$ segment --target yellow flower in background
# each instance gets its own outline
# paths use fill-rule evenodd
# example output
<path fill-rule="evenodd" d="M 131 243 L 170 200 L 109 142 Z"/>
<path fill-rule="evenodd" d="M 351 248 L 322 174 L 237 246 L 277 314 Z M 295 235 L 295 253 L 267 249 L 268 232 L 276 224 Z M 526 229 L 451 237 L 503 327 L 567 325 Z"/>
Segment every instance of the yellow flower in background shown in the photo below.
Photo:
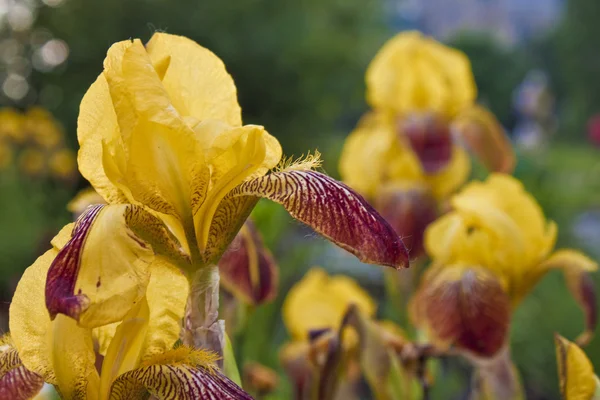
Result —
<path fill-rule="evenodd" d="M 75 320 L 63 315 L 51 320 L 46 308 L 44 294 L 49 267 L 65 244 L 69 229 L 64 229 L 53 241 L 54 247 L 39 258 L 24 274 L 18 285 L 10 307 L 10 322 L 12 359 L 8 359 L 9 354 L 0 353 L 0 366 L 9 361 L 23 369 L 9 381 L 0 376 L 0 389 L 14 390 L 27 389 L 27 398 L 41 388 L 43 381 L 54 385 L 63 398 L 97 400 L 120 399 L 142 399 L 151 395 L 158 399 L 174 398 L 185 399 L 200 398 L 202 393 L 225 399 L 250 399 L 243 391 L 221 374 L 216 367 L 216 354 L 184 347 L 173 348 L 179 336 L 180 322 L 187 297 L 187 280 L 179 271 L 159 263 L 154 264 L 146 293 L 121 320 L 92 329 L 79 326 Z M 96 368 L 97 359 L 102 360 L 100 369 Z"/>
<path fill-rule="evenodd" d="M 24 124 L 24 117 L 20 112 L 12 108 L 0 108 L 0 138 L 5 138 L 15 143 L 21 144 L 27 140 L 27 136 L 23 128 Z"/>
<path fill-rule="evenodd" d="M 373 59 L 366 73 L 367 99 L 372 108 L 361 120 L 344 144 L 339 167 L 343 180 L 373 202 L 385 218 L 401 237 L 415 238 L 414 243 L 408 243 L 412 258 L 422 255 L 422 233 L 432 218 L 422 218 L 406 222 L 406 214 L 437 215 L 447 199 L 467 181 L 471 170 L 471 162 L 462 145 L 467 145 L 490 170 L 510 172 L 514 166 L 514 154 L 502 127 L 491 113 L 475 103 L 476 89 L 469 61 L 465 55 L 417 32 L 402 32 L 387 42 Z M 438 206 L 431 206 L 431 199 L 435 200 Z M 417 196 L 422 200 L 414 201 Z"/>
<path fill-rule="evenodd" d="M 345 276 L 335 276 L 331 277 L 321 268 L 312 268 L 303 279 L 291 288 L 287 296 L 282 309 L 284 323 L 294 340 L 307 340 L 311 331 L 317 331 L 325 329 L 337 330 L 340 326 L 344 315 L 351 304 L 355 304 L 357 308 L 367 316 L 372 317 L 376 310 L 376 305 L 373 299 L 352 278 Z"/>
<path fill-rule="evenodd" d="M 561 394 L 564 400 L 595 400 L 600 399 L 600 381 L 594 372 L 593 365 L 582 350 L 578 346 L 559 335 L 555 335 L 555 345 Z"/>
<path fill-rule="evenodd" d="M 24 116 L 23 128 L 28 138 L 41 148 L 50 150 L 59 146 L 64 140 L 64 133 L 61 125 L 48 110 L 40 107 L 33 107 L 28 110 Z"/>
<path fill-rule="evenodd" d="M 568 287 L 584 310 L 587 326 L 586 331 L 578 340 L 588 342 L 596 325 L 596 306 L 594 285 L 588 273 L 597 270 L 597 263 L 577 251 L 566 249 L 553 252 L 557 231 L 555 223 L 546 220 L 540 207 L 518 180 L 508 175 L 492 174 L 486 181 L 471 183 L 450 199 L 452 210 L 429 226 L 425 236 L 425 245 L 433 265 L 423 278 L 420 288 L 413 301 L 413 315 L 415 322 L 441 343 L 454 344 L 479 355 L 491 357 L 506 344 L 511 313 L 544 275 L 552 269 L 561 269 L 564 273 Z"/>
<path fill-rule="evenodd" d="M 76 220 L 89 206 L 97 204 L 102 204 L 106 202 L 104 200 L 92 187 L 81 190 L 75 196 L 67 205 L 67 210 L 73 214 Z"/>
<path fill-rule="evenodd" d="M 7 169 L 13 163 L 14 155 L 14 149 L 7 141 L 0 139 L 0 171 Z"/>
<path fill-rule="evenodd" d="M 67 180 L 71 179 L 77 174 L 77 166 L 76 155 L 74 151 L 67 148 L 63 148 L 53 153 L 50 157 L 48 162 L 51 175 L 58 179 Z"/>
<path fill-rule="evenodd" d="M 40 150 L 33 148 L 27 148 L 20 152 L 17 160 L 20 171 L 27 175 L 31 177 L 37 177 L 42 175 L 46 172 L 47 166 L 45 153 Z"/>
<path fill-rule="evenodd" d="M 433 112 L 452 118 L 463 109 L 472 105 L 476 99 L 477 91 L 469 60 L 465 54 L 440 43 L 415 31 L 399 33 L 386 43 L 372 61 L 366 73 L 367 93 L 367 100 L 373 108 L 395 115 L 404 115 L 416 112 Z"/>

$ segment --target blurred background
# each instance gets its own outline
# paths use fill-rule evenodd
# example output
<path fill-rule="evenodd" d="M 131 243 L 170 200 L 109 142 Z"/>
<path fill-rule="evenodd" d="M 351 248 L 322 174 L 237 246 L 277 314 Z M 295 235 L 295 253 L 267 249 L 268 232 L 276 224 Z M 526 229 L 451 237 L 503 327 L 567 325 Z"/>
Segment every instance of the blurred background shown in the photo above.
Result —
<path fill-rule="evenodd" d="M 102 69 L 102 61 L 111 43 L 136 36 L 146 41 L 156 30 L 188 36 L 216 53 L 225 62 L 237 85 L 245 123 L 261 124 L 281 141 L 285 154 L 298 156 L 316 148 L 323 154 L 325 171 L 338 178 L 337 163 L 343 141 L 366 109 L 364 75 L 367 64 L 386 40 L 400 30 L 418 29 L 464 51 L 471 60 L 479 92 L 479 100 L 496 114 L 514 141 L 519 157 L 516 175 L 541 203 L 548 217 L 558 222 L 560 229 L 559 246 L 575 246 L 600 259 L 600 51 L 598 47 L 600 4 L 597 0 L 327 0 L 205 0 L 201 2 L 194 0 L 0 0 L 0 106 L 14 109 L 0 112 L 0 315 L 0 330 L 7 331 L 7 309 L 15 286 L 23 270 L 47 247 L 49 239 L 72 217 L 65 207 L 76 192 L 87 186 L 75 169 L 76 123 L 80 99 Z M 365 267 L 311 235 L 277 206 L 260 203 L 253 217 L 280 266 L 280 294 L 275 301 L 254 311 L 247 320 L 247 334 L 235 338 L 239 362 L 258 361 L 279 371 L 277 347 L 287 339 L 279 311 L 287 290 L 314 263 L 330 270 L 357 276 L 372 295 L 382 297 L 382 274 L 379 268 Z M 583 321 L 558 272 L 547 277 L 519 308 L 512 329 L 513 351 L 530 399 L 558 399 L 558 386 L 552 334 L 557 331 L 571 338 L 581 331 Z M 464 398 L 468 384 L 467 366 L 439 375 L 433 398 Z M 600 340 L 595 340 L 586 351 L 600 369 Z M 284 378 L 273 398 L 289 398 L 289 389 Z"/>

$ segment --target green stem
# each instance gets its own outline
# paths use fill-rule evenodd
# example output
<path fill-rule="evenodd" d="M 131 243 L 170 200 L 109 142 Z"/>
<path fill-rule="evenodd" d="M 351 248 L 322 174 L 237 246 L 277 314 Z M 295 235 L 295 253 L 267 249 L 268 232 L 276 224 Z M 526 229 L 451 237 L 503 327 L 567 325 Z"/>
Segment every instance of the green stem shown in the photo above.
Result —
<path fill-rule="evenodd" d="M 217 266 L 212 265 L 202 267 L 197 270 L 191 280 L 190 290 L 185 310 L 184 323 L 181 336 L 183 343 L 188 346 L 210 350 L 215 352 L 222 357 L 225 337 L 224 321 L 218 319 L 219 297 L 219 271 Z"/>

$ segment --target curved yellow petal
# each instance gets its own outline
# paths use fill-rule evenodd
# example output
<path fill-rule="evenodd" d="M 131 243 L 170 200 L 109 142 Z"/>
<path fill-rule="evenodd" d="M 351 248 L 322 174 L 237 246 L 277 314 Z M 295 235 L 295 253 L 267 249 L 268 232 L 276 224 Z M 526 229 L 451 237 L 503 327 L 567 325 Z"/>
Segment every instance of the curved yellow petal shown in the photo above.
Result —
<path fill-rule="evenodd" d="M 534 284 L 544 273 L 550 269 L 560 269 L 563 273 L 569 290 L 585 314 L 586 329 L 575 341 L 580 345 L 586 345 L 592 338 L 598 321 L 597 298 L 596 286 L 590 274 L 590 273 L 598 270 L 598 263 L 588 257 L 584 254 L 578 251 L 570 249 L 562 249 L 555 252 L 536 269 L 531 275 L 530 281 Z"/>
<path fill-rule="evenodd" d="M 221 224 L 223 229 L 218 235 L 214 235 L 210 231 L 214 218 L 220 203 L 233 189 L 248 179 L 257 176 L 261 176 L 278 163 L 281 156 L 281 149 L 278 143 L 261 127 L 251 125 L 222 131 L 213 139 L 207 154 L 207 160 L 211 168 L 211 188 L 205 200 L 195 212 L 194 219 L 199 248 L 205 256 L 205 263 L 220 257 L 241 226 L 247 215 L 229 215 L 232 219 L 225 224 Z M 210 123 L 200 125 L 196 130 L 215 129 Z"/>
<path fill-rule="evenodd" d="M 585 354 L 578 346 L 559 335 L 555 335 L 555 343 L 561 392 L 564 400 L 591 400 L 598 387 L 598 378 L 595 376 L 592 364 Z"/>
<path fill-rule="evenodd" d="M 133 307 L 118 326 L 108 348 L 102 364 L 100 379 L 100 400 L 104 400 L 109 399 L 110 389 L 114 380 L 120 375 L 134 369 L 139 363 L 142 354 L 144 342 L 149 323 L 150 313 L 146 298 L 142 298 L 137 305 Z"/>
<path fill-rule="evenodd" d="M 108 142 L 118 140 L 119 130 L 116 114 L 112 102 L 108 85 L 105 77 L 102 73 L 91 86 L 83 97 L 77 122 L 77 134 L 80 147 L 78 155 L 78 164 L 80 172 L 92 185 L 97 192 L 107 201 L 111 203 L 122 203 L 127 202 L 127 196 L 108 178 L 103 166 L 103 140 Z"/>
<path fill-rule="evenodd" d="M 300 340 L 306 339 L 311 331 L 328 328 L 337 329 L 340 325 L 349 305 L 355 303 L 359 310 L 367 315 L 371 316 L 375 313 L 376 305 L 372 298 L 351 278 L 343 276 L 337 276 L 329 277 L 325 271 L 319 268 L 313 268 L 306 274 L 304 278 L 290 289 L 283 305 L 283 317 L 285 325 L 293 338 Z"/>
<path fill-rule="evenodd" d="M 216 55 L 189 39 L 185 37 L 156 32 L 146 46 L 149 56 L 155 64 L 170 56 L 170 62 L 162 81 L 169 95 L 174 106 L 181 115 L 191 116 L 200 121 L 208 119 L 214 119 L 223 121 L 233 126 L 241 126 L 241 110 L 237 102 L 237 93 L 233 79 L 227 72 L 223 63 Z"/>
<path fill-rule="evenodd" d="M 369 66 L 366 74 L 367 90 L 367 99 L 373 108 L 387 110 L 393 113 L 406 113 L 424 111 L 435 111 L 451 116 L 474 101 L 476 94 L 476 88 L 469 61 L 463 53 L 443 45 L 430 38 L 422 36 L 419 32 L 412 31 L 400 33 L 391 39 L 382 47 Z"/>
<path fill-rule="evenodd" d="M 51 249 L 36 260 L 34 264 L 25 271 L 16 289 L 9 311 L 9 325 L 14 342 L 24 366 L 29 370 L 39 375 L 47 382 L 58 386 L 63 397 L 73 399 L 95 399 L 99 382 L 98 374 L 95 369 L 95 357 L 90 330 L 78 327 L 76 321 L 63 315 L 57 316 L 55 320 L 51 321 L 44 302 L 44 291 L 48 272 L 50 265 L 59 252 L 55 249 Z"/>

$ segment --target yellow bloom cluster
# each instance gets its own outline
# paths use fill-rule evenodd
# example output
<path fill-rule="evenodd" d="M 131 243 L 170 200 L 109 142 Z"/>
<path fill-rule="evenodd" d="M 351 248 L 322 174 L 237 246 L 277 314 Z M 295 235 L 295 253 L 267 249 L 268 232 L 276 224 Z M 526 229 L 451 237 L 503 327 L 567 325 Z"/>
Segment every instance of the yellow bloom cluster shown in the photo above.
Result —
<path fill-rule="evenodd" d="M 66 145 L 64 131 L 61 125 L 52 115 L 49 111 L 39 107 L 33 107 L 23 113 L 11 108 L 0 109 L 0 171 L 5 170 L 15 163 L 24 175 L 31 177 L 43 177 L 48 176 L 61 181 L 71 181 L 77 173 L 76 153 Z"/>

